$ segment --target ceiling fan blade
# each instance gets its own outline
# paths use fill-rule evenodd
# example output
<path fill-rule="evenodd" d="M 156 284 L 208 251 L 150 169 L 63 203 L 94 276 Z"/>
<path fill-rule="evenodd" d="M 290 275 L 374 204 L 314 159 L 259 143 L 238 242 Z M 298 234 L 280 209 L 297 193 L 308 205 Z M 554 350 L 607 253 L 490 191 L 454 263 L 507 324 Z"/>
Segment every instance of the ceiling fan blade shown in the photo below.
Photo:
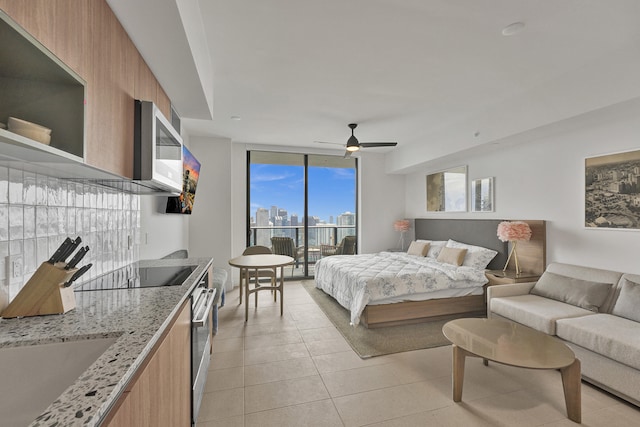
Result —
<path fill-rule="evenodd" d="M 357 151 L 361 148 L 378 147 L 394 147 L 399 143 L 395 142 L 368 142 L 360 143 L 354 134 L 354 130 L 359 125 L 352 123 L 347 126 L 351 129 L 351 135 L 348 139 L 346 145 L 347 150 L 344 156 L 345 160 L 346 159 L 350 158 L 352 152 Z M 313 141 L 316 143 L 337 145 L 346 146 L 343 144 L 335 143 L 331 142 L 319 141 Z"/>
<path fill-rule="evenodd" d="M 323 141 L 313 141 L 314 143 L 325 144 L 338 145 L 343 146 L 346 144 L 342 143 L 331 142 Z"/>
<path fill-rule="evenodd" d="M 360 147 L 366 147 L 364 148 L 373 147 L 392 147 L 397 145 L 397 142 L 363 142 L 365 143 L 360 143 Z"/>

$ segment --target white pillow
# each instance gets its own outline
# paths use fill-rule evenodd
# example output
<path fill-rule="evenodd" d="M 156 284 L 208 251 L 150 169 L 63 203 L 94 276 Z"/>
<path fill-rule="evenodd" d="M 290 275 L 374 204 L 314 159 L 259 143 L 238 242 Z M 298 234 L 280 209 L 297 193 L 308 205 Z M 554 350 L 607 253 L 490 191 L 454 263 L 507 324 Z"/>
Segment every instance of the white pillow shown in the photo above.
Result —
<path fill-rule="evenodd" d="M 446 245 L 447 241 L 430 241 L 430 246 L 426 256 L 430 258 L 437 259 L 437 258 L 441 251 Z"/>
<path fill-rule="evenodd" d="M 487 248 L 467 244 L 455 241 L 450 239 L 446 244 L 447 247 L 468 249 L 462 265 L 478 269 L 485 269 L 498 252 Z"/>

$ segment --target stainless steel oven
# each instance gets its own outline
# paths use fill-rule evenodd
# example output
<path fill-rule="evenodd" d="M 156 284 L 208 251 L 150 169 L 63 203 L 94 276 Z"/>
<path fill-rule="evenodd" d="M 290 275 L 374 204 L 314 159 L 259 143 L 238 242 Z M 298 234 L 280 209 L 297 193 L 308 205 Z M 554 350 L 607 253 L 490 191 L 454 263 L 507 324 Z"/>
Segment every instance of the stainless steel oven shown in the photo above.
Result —
<path fill-rule="evenodd" d="M 212 321 L 212 310 L 215 299 L 216 290 L 209 288 L 209 273 L 206 273 L 202 278 L 192 294 L 192 320 L 191 324 L 192 328 L 191 348 L 192 362 L 191 366 L 192 403 L 192 425 L 195 426 L 202 400 L 202 397 L 207 377 L 207 373 L 211 358 Z"/>

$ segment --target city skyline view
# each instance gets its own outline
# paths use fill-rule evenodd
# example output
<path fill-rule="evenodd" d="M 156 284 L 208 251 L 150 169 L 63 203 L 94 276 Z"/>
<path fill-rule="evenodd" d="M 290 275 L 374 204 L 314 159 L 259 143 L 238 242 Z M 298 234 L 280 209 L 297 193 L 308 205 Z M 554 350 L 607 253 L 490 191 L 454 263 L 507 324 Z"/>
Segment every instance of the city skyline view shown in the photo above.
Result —
<path fill-rule="evenodd" d="M 274 206 L 287 211 L 288 219 L 294 214 L 298 216 L 301 223 L 304 216 L 304 167 L 293 165 L 265 164 L 251 164 L 250 175 L 250 213 L 255 221 L 257 209 L 262 208 L 269 210 Z M 310 217 L 318 217 L 322 222 L 329 223 L 332 218 L 334 223 L 338 216 L 347 212 L 355 213 L 355 169 L 349 168 L 323 167 L 308 167 L 308 174 L 308 211 Z"/>

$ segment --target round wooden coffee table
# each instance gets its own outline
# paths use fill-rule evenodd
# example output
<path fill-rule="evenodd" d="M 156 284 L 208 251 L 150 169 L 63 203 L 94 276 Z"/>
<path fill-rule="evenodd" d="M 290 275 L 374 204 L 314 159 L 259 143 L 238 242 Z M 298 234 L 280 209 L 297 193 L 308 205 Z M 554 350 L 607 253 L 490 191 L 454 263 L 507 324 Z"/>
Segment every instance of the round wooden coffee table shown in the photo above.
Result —
<path fill-rule="evenodd" d="M 453 345 L 453 399 L 456 403 L 461 401 L 466 356 L 483 358 L 486 366 L 488 360 L 511 366 L 533 369 L 560 369 L 568 418 L 576 422 L 581 423 L 581 385 L 580 362 L 570 348 L 559 339 L 514 322 L 495 319 L 465 318 L 451 321 L 443 325 L 443 334 Z"/>

